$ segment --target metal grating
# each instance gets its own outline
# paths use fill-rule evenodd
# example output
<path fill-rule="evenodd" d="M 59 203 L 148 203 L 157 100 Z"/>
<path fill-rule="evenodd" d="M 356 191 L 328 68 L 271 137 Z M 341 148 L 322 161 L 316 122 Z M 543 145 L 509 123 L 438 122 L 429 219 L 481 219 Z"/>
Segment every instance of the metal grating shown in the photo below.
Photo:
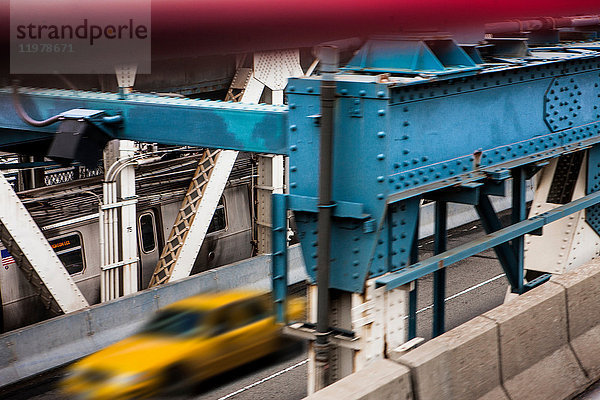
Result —
<path fill-rule="evenodd" d="M 46 170 L 44 181 L 46 186 L 50 186 L 73 181 L 79 179 L 97 176 L 102 176 L 104 172 L 103 170 L 103 166 L 99 165 L 96 169 L 89 169 L 83 166 L 74 166 L 66 168 L 62 168 Z"/>

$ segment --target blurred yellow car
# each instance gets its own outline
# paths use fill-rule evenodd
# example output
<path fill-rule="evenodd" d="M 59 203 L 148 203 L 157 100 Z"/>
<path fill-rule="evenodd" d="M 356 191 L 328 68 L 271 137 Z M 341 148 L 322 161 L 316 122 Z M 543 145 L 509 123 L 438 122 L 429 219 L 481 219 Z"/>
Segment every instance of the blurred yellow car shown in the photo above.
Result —
<path fill-rule="evenodd" d="M 178 387 L 185 387 L 191 383 L 200 381 L 264 356 L 279 349 L 283 342 L 280 332 L 281 326 L 275 323 L 271 299 L 268 293 L 249 291 L 231 291 L 219 293 L 197 295 L 177 302 L 159 311 L 138 333 L 81 360 L 70 367 L 67 376 L 61 383 L 62 390 L 67 396 L 85 399 L 118 399 L 146 397 Z M 288 304 L 288 315 L 291 320 L 302 318 L 305 307 L 303 299 L 291 299 Z"/>

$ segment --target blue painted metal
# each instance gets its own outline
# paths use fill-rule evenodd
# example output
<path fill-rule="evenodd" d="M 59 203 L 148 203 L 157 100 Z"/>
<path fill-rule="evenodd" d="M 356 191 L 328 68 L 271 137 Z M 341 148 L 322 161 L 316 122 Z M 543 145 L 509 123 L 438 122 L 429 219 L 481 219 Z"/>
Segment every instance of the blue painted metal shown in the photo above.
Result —
<path fill-rule="evenodd" d="M 548 224 L 575 212 L 600 203 L 600 192 L 596 192 L 528 219 L 491 233 L 482 238 L 455 248 L 410 266 L 400 271 L 377 278 L 376 282 L 378 286 L 385 286 L 389 290 L 403 285 L 434 272 L 440 268 L 444 268 L 452 264 L 518 237 L 536 230 Z"/>
<path fill-rule="evenodd" d="M 522 167 L 513 169 L 512 174 L 513 179 L 512 184 L 512 212 L 511 219 L 512 224 L 519 223 L 527 218 L 526 214 L 527 210 L 526 203 L 526 180 L 525 169 Z M 518 293 L 522 293 L 524 289 L 524 236 L 520 236 L 512 240 L 511 245 L 515 258 L 514 272 L 510 275 L 515 276 L 516 286 L 512 286 L 512 291 Z"/>
<path fill-rule="evenodd" d="M 20 96 L 23 106 L 33 118 L 42 119 L 78 108 L 97 110 L 101 110 L 108 116 L 121 115 L 124 121 L 123 127 L 114 134 L 116 138 L 147 142 L 158 142 L 163 144 L 188 145 L 280 154 L 286 153 L 287 107 L 283 106 L 257 105 L 167 97 L 144 94 L 129 94 L 122 101 L 118 94 L 59 90 L 21 89 Z M 8 89 L 2 89 L 0 93 L 0 146 L 13 143 L 43 139 L 56 132 L 56 126 L 34 128 L 24 123 L 15 113 L 12 103 L 12 92 Z"/>
<path fill-rule="evenodd" d="M 288 270 L 287 247 L 287 196 L 283 194 L 273 194 L 272 199 L 272 276 L 271 274 L 273 293 L 273 297 L 275 305 L 275 313 L 277 322 L 283 323 L 287 322 L 286 304 L 287 294 L 287 274 Z"/>
<path fill-rule="evenodd" d="M 586 194 L 590 194 L 600 190 L 600 145 L 595 145 L 588 151 L 587 172 L 587 177 Z M 597 234 L 600 235 L 600 205 L 596 205 L 586 209 L 586 220 L 590 226 L 594 229 Z"/>
<path fill-rule="evenodd" d="M 436 337 L 445 332 L 445 305 L 446 283 L 446 268 L 441 268 L 434 272 L 433 289 L 433 326 L 432 337 Z M 447 203 L 443 201 L 437 201 L 435 205 L 435 214 L 434 245 L 434 254 L 440 254 L 447 250 Z"/>
<path fill-rule="evenodd" d="M 364 45 L 342 70 L 362 72 L 391 73 L 420 74 L 426 73 L 440 75 L 473 72 L 483 68 L 479 66 L 449 37 L 416 37 L 412 38 L 404 36 L 379 36 L 371 39 Z"/>
<path fill-rule="evenodd" d="M 333 200 L 362 205 L 362 212 L 371 216 L 363 222 L 346 219 L 334 219 L 331 264 L 331 288 L 362 293 L 365 280 L 408 266 L 409 235 L 396 233 L 399 223 L 412 224 L 418 199 L 435 191 L 460 185 L 471 191 L 462 201 L 476 202 L 472 194 L 481 191 L 486 218 L 491 225 L 490 232 L 501 228 L 491 207 L 486 207 L 488 194 L 502 194 L 502 187 L 492 193 L 479 185 L 487 179 L 502 180 L 510 177 L 512 168 L 536 164 L 566 152 L 576 151 L 600 142 L 600 119 L 595 108 L 598 94 L 595 86 L 600 70 L 600 53 L 586 50 L 573 53 L 555 48 L 541 52 L 534 50 L 516 63 L 498 68 L 484 68 L 477 75 L 456 77 L 447 76 L 388 79 L 341 74 L 336 78 L 338 97 L 336 107 Z M 313 161 L 319 145 L 319 130 L 312 117 L 319 114 L 319 78 L 298 78 L 290 80 L 287 91 L 290 111 L 289 120 L 290 194 L 316 198 L 319 166 Z M 317 227 L 313 212 L 304 207 L 296 216 L 308 272 L 314 278 Z M 499 244 L 507 270 L 512 271 L 510 280 L 516 290 L 522 290 L 518 258 L 510 244 Z M 564 99 L 551 97 L 553 88 L 569 98 L 566 107 Z M 446 198 L 440 194 L 441 200 L 458 201 L 458 197 Z M 397 203 L 404 204 L 405 210 L 401 211 L 394 207 Z M 560 123 L 554 129 L 554 110 Z M 405 232 L 413 232 L 414 226 L 407 226 Z M 389 48 L 391 40 L 380 48 Z M 569 110 L 573 103 L 577 111 Z"/>
<path fill-rule="evenodd" d="M 552 79 L 544 97 L 545 115 L 544 119 L 549 128 L 553 132 L 570 128 L 574 126 L 579 126 L 587 122 L 600 119 L 600 111 L 596 106 L 600 91 L 598 83 L 592 85 L 590 80 L 586 82 L 586 74 L 580 75 L 573 75 L 558 77 Z"/>
<path fill-rule="evenodd" d="M 540 276 L 528 282 L 524 285 L 523 291 L 526 292 L 546 282 L 551 278 L 552 274 L 547 273 Z"/>
<path fill-rule="evenodd" d="M 512 288 L 520 290 L 522 283 L 520 284 L 518 273 L 516 272 L 518 264 L 517 258 L 512 247 L 506 241 L 494 247 L 497 256 L 504 270 Z M 502 225 L 488 197 L 483 195 L 481 195 L 479 202 L 475 207 L 486 233 L 492 233 L 502 229 Z"/>
<path fill-rule="evenodd" d="M 363 212 L 363 205 L 359 203 L 354 203 L 341 201 L 333 205 L 333 216 L 343 218 L 352 218 L 362 220 L 369 218 L 369 215 Z M 317 213 L 318 211 L 318 198 L 298 195 L 288 195 L 288 200 L 289 208 L 298 211 L 312 212 Z"/>

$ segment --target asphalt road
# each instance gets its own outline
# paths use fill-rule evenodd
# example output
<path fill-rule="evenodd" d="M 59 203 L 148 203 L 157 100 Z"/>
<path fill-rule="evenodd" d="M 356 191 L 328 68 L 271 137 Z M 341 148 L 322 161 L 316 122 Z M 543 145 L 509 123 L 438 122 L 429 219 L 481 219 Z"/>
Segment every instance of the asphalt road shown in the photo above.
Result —
<path fill-rule="evenodd" d="M 296 400 L 306 396 L 306 379 L 307 375 L 306 346 L 298 345 L 291 349 L 244 366 L 202 384 L 194 391 L 175 398 L 180 399 L 223 400 L 230 399 L 238 400 L 267 399 Z M 447 278 L 446 329 L 451 329 L 503 303 L 508 284 L 492 249 L 471 258 L 448 267 Z M 0 392 L 0 397 L 7 400 L 30 399 L 38 400 L 63 399 L 55 385 L 65 373 L 62 368 L 46 374 Z M 432 275 L 419 280 L 417 330 L 417 335 L 427 339 L 431 338 L 432 298 Z M 448 248 L 454 247 L 483 235 L 482 231 L 474 224 L 450 231 L 448 239 Z M 421 259 L 432 255 L 433 241 L 425 238 L 420 244 L 420 255 Z"/>

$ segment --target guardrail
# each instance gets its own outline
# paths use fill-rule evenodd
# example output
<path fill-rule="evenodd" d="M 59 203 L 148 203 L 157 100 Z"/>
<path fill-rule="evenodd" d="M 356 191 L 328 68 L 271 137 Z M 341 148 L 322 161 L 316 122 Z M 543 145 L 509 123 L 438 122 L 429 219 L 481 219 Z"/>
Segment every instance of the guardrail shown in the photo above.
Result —
<path fill-rule="evenodd" d="M 0 388 L 65 364 L 92 353 L 133 333 L 155 311 L 175 301 L 206 291 L 223 290 L 241 287 L 270 290 L 271 256 L 260 256 L 198 274 L 185 279 L 156 288 L 146 290 L 106 303 L 95 305 L 80 311 L 64 315 L 23 328 L 0 335 Z M 289 285 L 306 279 L 306 273 L 299 245 L 289 247 L 288 254 L 290 268 Z"/>

